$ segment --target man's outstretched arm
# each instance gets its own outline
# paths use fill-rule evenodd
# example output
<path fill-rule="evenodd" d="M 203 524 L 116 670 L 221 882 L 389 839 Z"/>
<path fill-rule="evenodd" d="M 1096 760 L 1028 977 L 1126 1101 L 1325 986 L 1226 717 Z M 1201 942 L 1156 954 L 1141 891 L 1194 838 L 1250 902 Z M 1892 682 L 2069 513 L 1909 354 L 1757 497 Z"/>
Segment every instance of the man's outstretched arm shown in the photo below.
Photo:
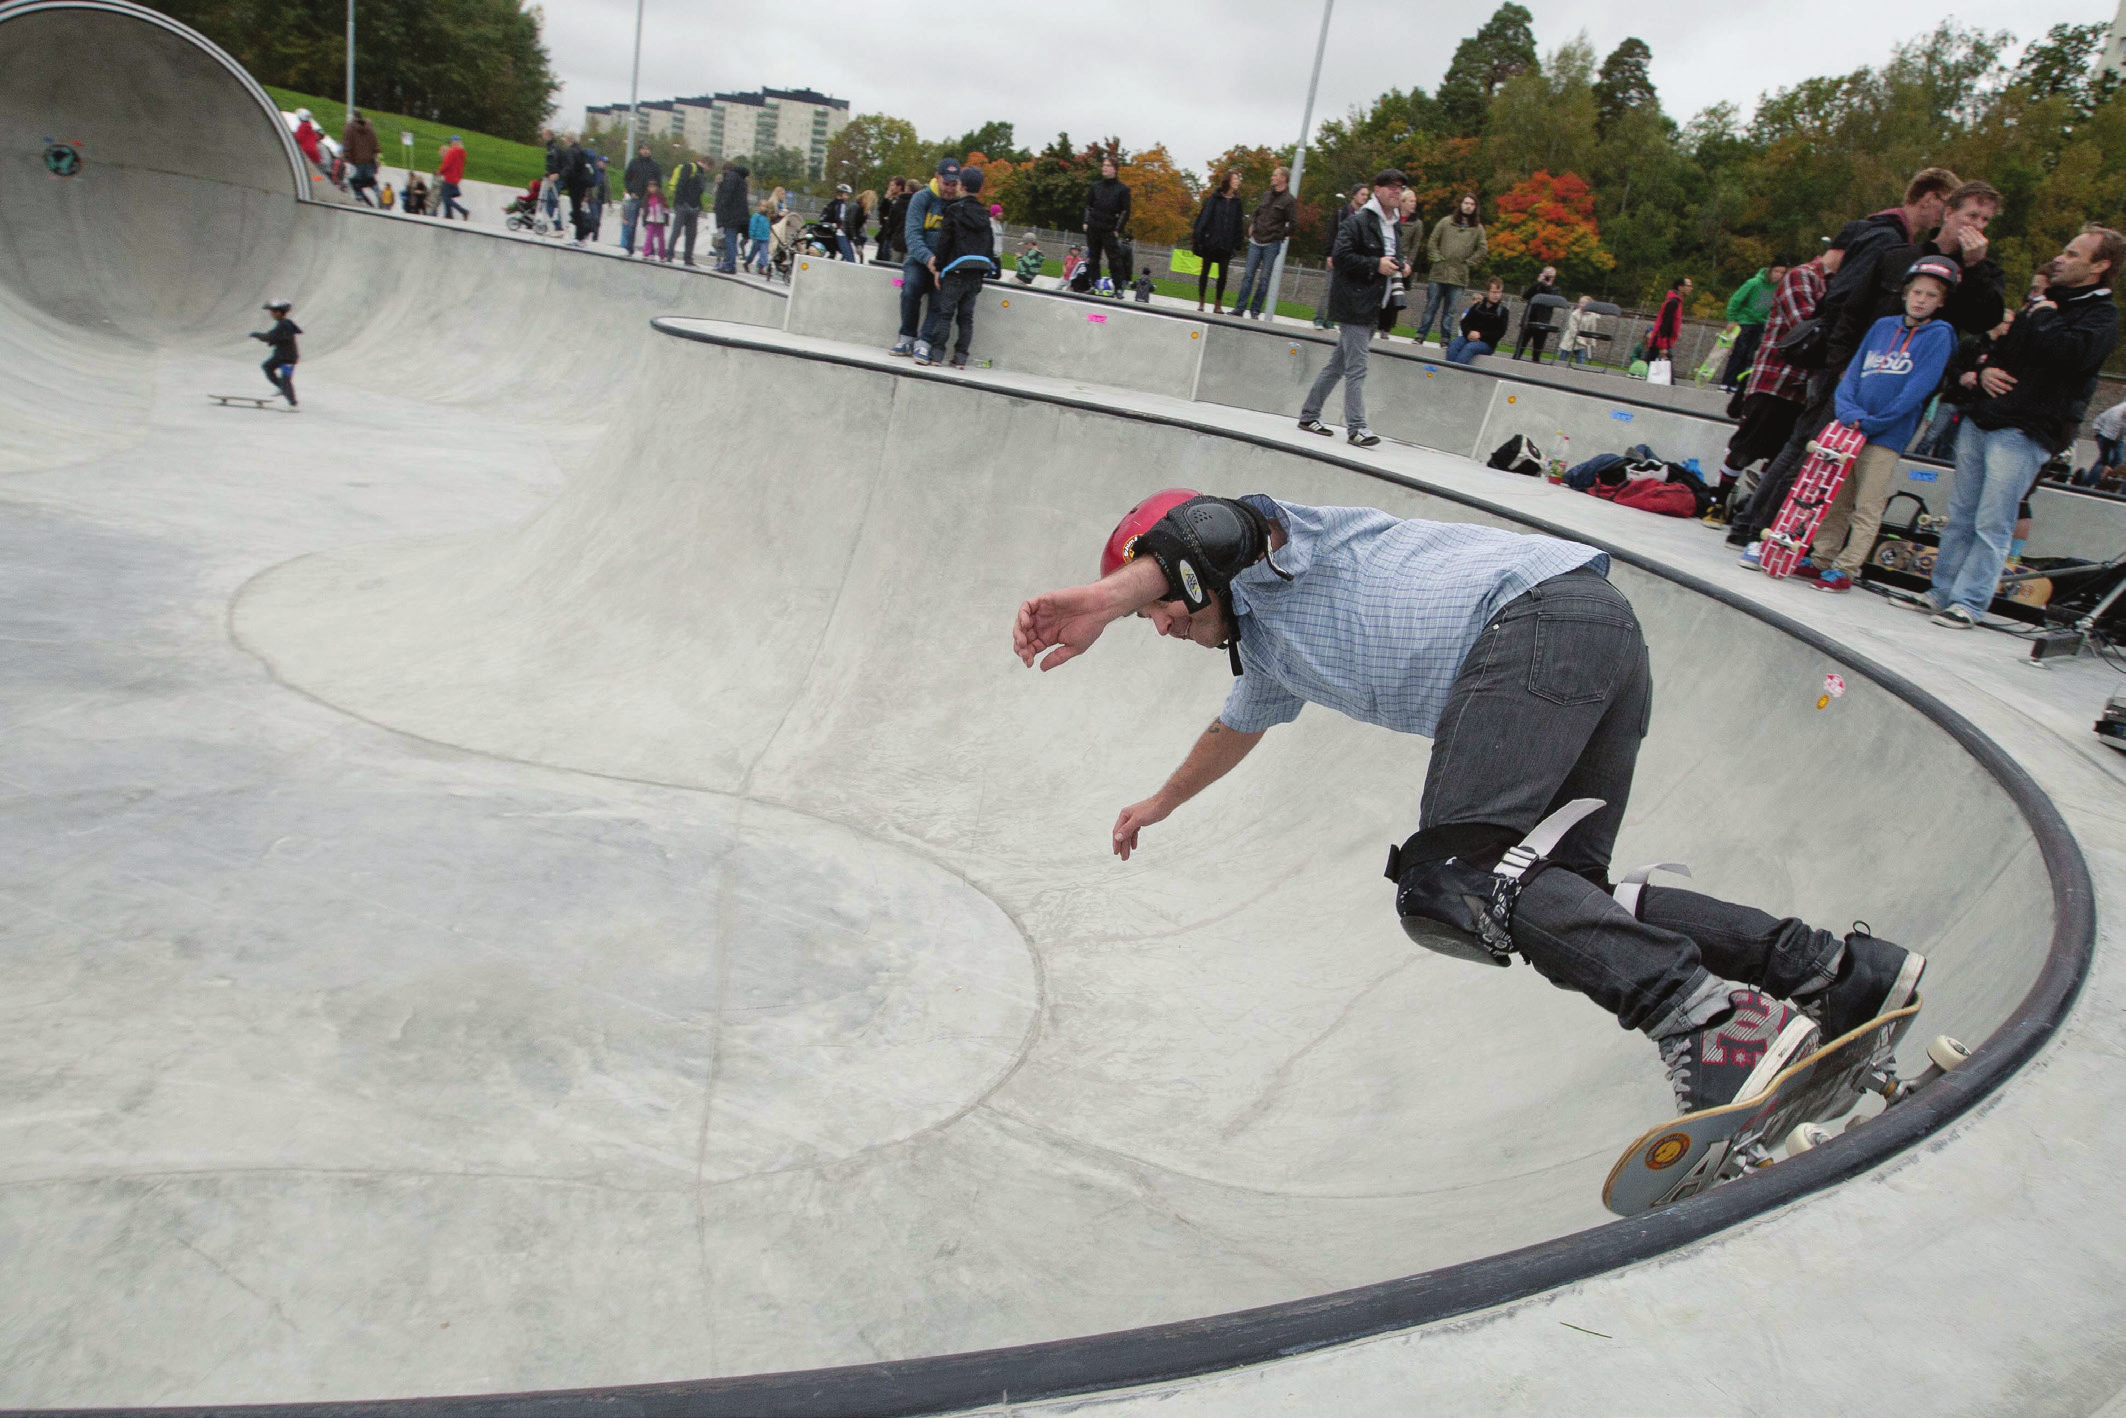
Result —
<path fill-rule="evenodd" d="M 1028 668 L 1044 650 L 1053 650 L 1040 663 L 1041 670 L 1051 670 L 1089 649 L 1109 623 L 1129 616 L 1161 599 L 1167 593 L 1165 573 L 1149 558 L 1132 561 L 1099 582 L 1044 593 L 1021 604 L 1014 621 L 1013 650 Z"/>
<path fill-rule="evenodd" d="M 1138 844 L 1138 833 L 1143 827 L 1158 823 L 1236 766 L 1264 736 L 1265 731 L 1246 733 L 1234 729 L 1215 719 L 1197 740 L 1191 751 L 1155 796 L 1123 809 L 1113 829 L 1113 851 L 1126 861 Z"/>

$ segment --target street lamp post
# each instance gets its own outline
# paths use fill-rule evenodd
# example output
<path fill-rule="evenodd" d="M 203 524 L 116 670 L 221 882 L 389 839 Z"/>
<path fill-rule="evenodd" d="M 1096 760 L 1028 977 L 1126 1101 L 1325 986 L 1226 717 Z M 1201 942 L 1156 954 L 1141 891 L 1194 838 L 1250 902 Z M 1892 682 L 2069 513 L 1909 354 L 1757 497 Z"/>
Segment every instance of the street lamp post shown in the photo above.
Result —
<path fill-rule="evenodd" d="M 644 0 L 637 0 L 633 67 L 631 75 L 630 102 L 630 116 L 625 154 L 627 160 L 631 161 L 637 145 L 641 141 L 639 131 L 639 79 L 643 22 Z"/>
<path fill-rule="evenodd" d="M 1299 138 L 1291 168 L 1289 187 L 1294 199 L 1296 215 L 1306 152 L 1311 130 L 1311 117 L 1316 98 L 1334 0 L 1324 0 L 1323 14 Z M 1269 284 L 1269 313 L 1271 321 L 1275 321 L 1289 239 L 1280 245 L 1272 267 Z"/>
<path fill-rule="evenodd" d="M 355 0 L 347 0 L 346 29 L 345 108 L 350 119 L 356 104 L 355 80 L 356 74 L 355 41 L 356 32 Z"/>

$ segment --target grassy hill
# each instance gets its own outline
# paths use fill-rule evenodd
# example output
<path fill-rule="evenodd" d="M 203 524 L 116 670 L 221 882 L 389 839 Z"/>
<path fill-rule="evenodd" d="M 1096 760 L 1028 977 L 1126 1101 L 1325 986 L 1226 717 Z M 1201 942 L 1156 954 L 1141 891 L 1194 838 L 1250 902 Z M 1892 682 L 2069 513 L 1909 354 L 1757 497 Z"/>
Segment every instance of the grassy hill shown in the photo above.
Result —
<path fill-rule="evenodd" d="M 544 151 L 541 147 L 364 107 L 382 142 L 382 162 L 387 169 L 403 166 L 405 150 L 399 136 L 408 130 L 414 134 L 413 157 L 417 170 L 433 171 L 438 152 L 454 132 L 463 139 L 467 155 L 465 175 L 468 179 L 522 187 L 544 173 Z M 338 140 L 345 125 L 345 106 L 333 100 L 264 85 L 266 93 L 284 110 L 308 107 L 321 129 Z"/>

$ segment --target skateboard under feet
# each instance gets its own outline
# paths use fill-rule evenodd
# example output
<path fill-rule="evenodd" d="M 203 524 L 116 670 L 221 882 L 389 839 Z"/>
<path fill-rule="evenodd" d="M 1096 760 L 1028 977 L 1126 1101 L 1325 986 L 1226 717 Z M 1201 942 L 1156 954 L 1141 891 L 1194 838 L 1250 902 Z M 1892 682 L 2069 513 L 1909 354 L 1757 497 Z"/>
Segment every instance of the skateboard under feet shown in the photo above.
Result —
<path fill-rule="evenodd" d="M 1924 1003 L 1916 997 L 1911 1004 L 1878 1018 L 1816 1049 L 1777 1075 L 1765 1089 L 1751 1097 L 1677 1117 L 1647 1130 L 1622 1153 L 1603 1186 L 1602 1203 L 1617 1215 L 1630 1216 L 1665 1206 L 1819 1145 L 1832 1135 L 1819 1125 L 1849 1114 L 1865 1092 L 1877 1093 L 1891 1107 L 1960 1063 L 1967 1053 L 1960 1043 L 1944 1035 L 1931 1042 L 1927 1069 L 1913 1079 L 1899 1079 L 1894 1070 L 1894 1051 Z M 1848 1128 L 1864 1121 L 1855 1115 Z"/>

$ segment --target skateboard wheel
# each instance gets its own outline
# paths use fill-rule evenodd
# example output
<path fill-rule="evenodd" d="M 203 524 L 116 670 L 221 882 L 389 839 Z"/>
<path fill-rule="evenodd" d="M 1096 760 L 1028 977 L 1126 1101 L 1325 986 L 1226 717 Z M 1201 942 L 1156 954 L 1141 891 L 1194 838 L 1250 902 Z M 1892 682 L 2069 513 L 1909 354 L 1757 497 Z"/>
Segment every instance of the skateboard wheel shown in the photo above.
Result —
<path fill-rule="evenodd" d="M 1826 1129 L 1815 1123 L 1804 1123 L 1795 1129 L 1786 1139 L 1783 1149 L 1786 1156 L 1791 1158 L 1831 1140 L 1832 1134 Z"/>
<path fill-rule="evenodd" d="M 1944 1071 L 1952 1070 L 1969 1057 L 1969 1050 L 1959 1041 L 1947 1035 L 1937 1035 L 1928 1046 L 1927 1052 L 1930 1063 Z"/>

